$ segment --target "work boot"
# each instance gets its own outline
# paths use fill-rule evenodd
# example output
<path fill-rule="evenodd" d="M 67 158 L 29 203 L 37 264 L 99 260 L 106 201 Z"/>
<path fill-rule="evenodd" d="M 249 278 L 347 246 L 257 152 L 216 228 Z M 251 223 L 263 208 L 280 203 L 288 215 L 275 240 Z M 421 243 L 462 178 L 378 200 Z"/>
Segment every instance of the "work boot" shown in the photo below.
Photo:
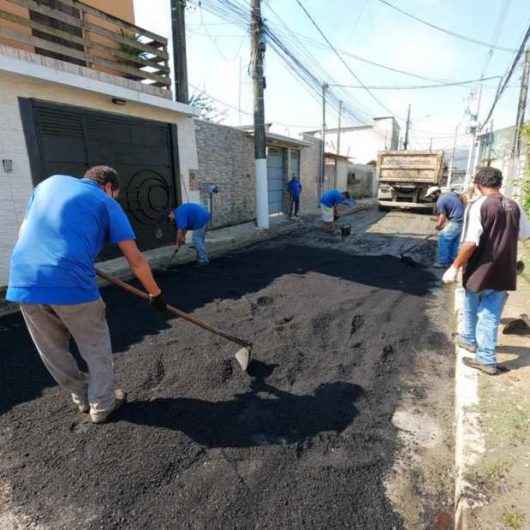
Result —
<path fill-rule="evenodd" d="M 120 389 L 115 389 L 115 399 L 113 405 L 110 410 L 99 412 L 90 412 L 90 417 L 93 424 L 99 424 L 107 422 L 111 417 L 122 405 L 126 403 L 127 395 L 124 391 Z"/>
<path fill-rule="evenodd" d="M 498 375 L 499 371 L 496 364 L 484 364 L 477 361 L 468 357 L 464 357 L 463 362 L 467 367 L 479 370 L 489 375 Z"/>
<path fill-rule="evenodd" d="M 85 414 L 89 412 L 90 408 L 90 406 L 87 400 L 85 392 L 82 396 L 78 394 L 72 393 L 71 396 L 73 402 L 75 406 L 76 406 L 80 413 Z"/>
<path fill-rule="evenodd" d="M 463 339 L 463 337 L 459 334 L 454 334 L 453 337 L 454 341 L 456 345 L 457 346 L 471 353 L 476 353 L 477 348 L 476 345 L 470 343 Z"/>

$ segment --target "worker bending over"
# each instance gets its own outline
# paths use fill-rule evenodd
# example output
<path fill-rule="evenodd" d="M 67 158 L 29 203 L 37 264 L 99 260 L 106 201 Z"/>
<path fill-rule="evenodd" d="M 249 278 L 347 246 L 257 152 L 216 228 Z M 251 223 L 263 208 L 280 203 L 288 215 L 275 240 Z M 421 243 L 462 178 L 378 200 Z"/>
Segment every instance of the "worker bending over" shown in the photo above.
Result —
<path fill-rule="evenodd" d="M 426 197 L 433 197 L 436 201 L 437 222 L 435 228 L 439 231 L 438 240 L 438 256 L 435 266 L 438 268 L 448 268 L 453 262 L 457 256 L 462 230 L 465 207 L 459 195 L 452 191 L 442 193 L 441 189 L 437 186 L 433 186 L 427 190 Z"/>
<path fill-rule="evenodd" d="M 115 170 L 105 166 L 97 166 L 87 171 L 83 179 L 60 175 L 49 177 L 36 187 L 30 200 L 11 259 L 9 283 L 6 299 L 18 303 L 30 334 L 44 364 L 55 380 L 70 393 L 80 412 L 89 413 L 93 423 L 102 423 L 109 419 L 110 415 L 124 403 L 126 396 L 122 390 L 115 390 L 110 334 L 105 313 L 105 305 L 97 288 L 94 261 L 104 245 L 110 243 L 118 245 L 134 273 L 149 294 L 152 306 L 159 311 L 165 311 L 166 305 L 160 289 L 153 277 L 149 264 L 136 245 L 134 232 L 124 211 L 116 200 L 119 192 L 119 180 Z M 81 372 L 69 349 L 70 336 L 75 340 L 80 354 L 88 366 L 88 374 Z"/>
<path fill-rule="evenodd" d="M 339 217 L 337 209 L 337 206 L 341 204 L 352 207 L 356 204 L 351 198 L 348 191 L 341 192 L 337 190 L 330 190 L 323 194 L 320 200 L 321 212 L 323 224 L 323 229 L 326 231 L 333 232 L 335 227 L 335 220 Z"/>
<path fill-rule="evenodd" d="M 444 284 L 456 281 L 459 269 L 463 267 L 463 283 L 465 290 L 463 317 L 463 333 L 456 338 L 457 345 L 475 354 L 475 358 L 464 358 L 463 363 L 493 376 L 498 372 L 496 355 L 497 333 L 508 291 L 516 290 L 517 249 L 518 239 L 522 241 L 530 238 L 530 224 L 524 212 L 516 202 L 503 196 L 500 192 L 502 184 L 502 174 L 498 169 L 490 167 L 478 168 L 474 182 L 481 196 L 466 208 L 461 248 L 456 260 L 443 276 Z"/>
<path fill-rule="evenodd" d="M 176 244 L 179 249 L 186 241 L 186 234 L 188 230 L 193 230 L 192 241 L 197 253 L 198 264 L 202 266 L 209 264 L 209 260 L 205 244 L 205 239 L 210 217 L 208 210 L 199 204 L 193 203 L 185 203 L 175 209 L 170 210 L 168 215 L 171 222 L 175 223 L 177 230 L 177 235 Z"/>

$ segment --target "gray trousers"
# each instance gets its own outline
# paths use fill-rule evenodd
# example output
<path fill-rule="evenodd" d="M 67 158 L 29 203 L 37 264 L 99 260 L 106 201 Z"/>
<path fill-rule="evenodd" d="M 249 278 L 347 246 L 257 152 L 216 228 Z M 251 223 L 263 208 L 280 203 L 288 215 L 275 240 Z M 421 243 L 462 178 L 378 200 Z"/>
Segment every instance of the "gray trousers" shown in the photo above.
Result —
<path fill-rule="evenodd" d="M 93 302 L 71 305 L 20 304 L 20 308 L 30 334 L 44 364 L 58 384 L 71 393 L 73 401 L 78 405 L 90 405 L 91 412 L 103 412 L 111 409 L 114 402 L 114 380 L 111 341 L 105 313 L 105 304 L 101 298 Z M 81 372 L 75 359 L 69 350 L 69 341 L 72 336 L 75 341 L 81 355 L 88 367 L 89 374 Z"/>

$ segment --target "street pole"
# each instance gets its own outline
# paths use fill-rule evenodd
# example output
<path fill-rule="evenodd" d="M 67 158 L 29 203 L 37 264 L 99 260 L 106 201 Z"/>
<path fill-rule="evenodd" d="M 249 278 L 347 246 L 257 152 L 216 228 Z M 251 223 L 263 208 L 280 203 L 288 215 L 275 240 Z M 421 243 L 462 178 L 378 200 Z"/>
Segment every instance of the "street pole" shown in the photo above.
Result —
<path fill-rule="evenodd" d="M 458 134 L 459 125 L 455 129 L 455 133 L 453 145 L 449 170 L 448 176 L 447 187 L 450 188 L 451 186 L 454 169 L 455 161 L 456 149 Z"/>
<path fill-rule="evenodd" d="M 326 131 L 326 92 L 329 87 L 329 85 L 323 82 L 322 87 L 322 130 L 321 135 L 322 139 L 321 152 L 321 167 L 320 176 L 319 195 L 319 199 L 322 194 L 322 185 L 325 180 L 325 153 Z"/>
<path fill-rule="evenodd" d="M 526 50 L 518 104 L 516 120 L 510 153 L 510 158 L 507 171 L 505 173 L 505 177 L 504 192 L 507 197 L 513 197 L 514 180 L 519 178 L 520 170 L 520 155 L 521 139 L 525 118 L 528 90 L 530 67 L 530 48 Z"/>
<path fill-rule="evenodd" d="M 405 137 L 403 147 L 404 150 L 407 150 L 409 145 L 409 132 L 410 128 L 411 110 L 411 106 L 409 103 L 408 110 L 406 125 Z"/>
<path fill-rule="evenodd" d="M 529 83 L 530 67 L 530 48 L 527 48 L 525 55 L 525 60 L 524 64 L 518 106 L 517 115 L 511 154 L 513 158 L 519 157 L 520 153 L 522 131 L 524 124 L 526 109 Z"/>
<path fill-rule="evenodd" d="M 186 48 L 185 10 L 186 0 L 171 0 L 172 39 L 173 45 L 173 57 L 175 85 L 174 92 L 175 101 L 181 102 L 187 104 L 189 100 L 188 95 L 187 55 Z"/>
<path fill-rule="evenodd" d="M 252 72 L 254 95 L 254 128 L 255 150 L 256 184 L 256 210 L 257 228 L 264 229 L 269 229 L 269 214 L 266 145 L 264 108 L 264 92 L 265 84 L 263 63 L 265 51 L 265 44 L 263 32 L 263 25 L 261 15 L 261 0 L 252 0 L 251 9 L 251 36 L 252 58 Z"/>
<path fill-rule="evenodd" d="M 340 155 L 341 139 L 341 123 L 342 117 L 343 103 L 344 102 L 340 101 L 339 106 L 338 124 L 337 139 L 337 154 Z"/>
<path fill-rule="evenodd" d="M 239 61 L 239 82 L 238 103 L 238 121 L 240 127 L 242 124 L 242 59 L 240 56 Z"/>
<path fill-rule="evenodd" d="M 478 120 L 480 111 L 482 96 L 482 83 L 479 87 L 478 99 L 475 112 L 471 116 L 471 122 L 470 131 L 472 136 L 468 159 L 464 184 L 465 191 L 469 188 L 471 181 L 472 175 L 474 175 L 476 169 L 477 161 L 475 150 L 480 148 L 477 146 L 478 132 Z"/>

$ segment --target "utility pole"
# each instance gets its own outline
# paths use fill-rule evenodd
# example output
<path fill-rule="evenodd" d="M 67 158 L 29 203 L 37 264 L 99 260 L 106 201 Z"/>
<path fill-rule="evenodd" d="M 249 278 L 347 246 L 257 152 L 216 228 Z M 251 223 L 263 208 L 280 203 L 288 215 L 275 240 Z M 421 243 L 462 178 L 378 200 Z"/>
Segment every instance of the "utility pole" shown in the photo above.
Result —
<path fill-rule="evenodd" d="M 455 129 L 455 133 L 452 151 L 451 155 L 451 159 L 450 163 L 448 176 L 447 187 L 450 188 L 451 186 L 452 179 L 455 166 L 456 145 L 457 145 L 458 132 L 459 126 L 457 125 Z"/>
<path fill-rule="evenodd" d="M 174 95 L 176 101 L 188 104 L 189 99 L 188 94 L 187 58 L 186 45 L 185 12 L 186 0 L 171 0 L 172 39 L 173 43 L 173 56 L 175 84 Z"/>
<path fill-rule="evenodd" d="M 319 192 L 319 199 L 322 194 L 322 185 L 325 180 L 325 153 L 326 131 L 326 93 L 329 87 L 328 83 L 322 83 L 322 130 L 321 135 L 322 139 L 321 152 L 321 164 Z"/>
<path fill-rule="evenodd" d="M 478 161 L 477 154 L 480 155 L 480 146 L 477 145 L 478 139 L 478 121 L 481 105 L 483 84 L 479 84 L 478 98 L 475 112 L 471 114 L 471 118 L 469 130 L 472 136 L 464 184 L 464 189 L 467 190 L 470 186 L 472 175 L 474 175 Z"/>
<path fill-rule="evenodd" d="M 341 139 L 341 123 L 342 117 L 343 103 L 341 100 L 339 103 L 338 128 L 337 135 L 337 154 L 340 155 Z"/>
<path fill-rule="evenodd" d="M 512 147 L 512 158 L 516 158 L 519 157 L 520 153 L 522 130 L 524 125 L 529 83 L 530 67 L 530 48 L 527 48 L 525 55 L 525 61 L 523 67 L 523 71 L 518 106 L 516 122 Z"/>
<path fill-rule="evenodd" d="M 406 126 L 405 137 L 403 147 L 404 150 L 407 150 L 409 145 L 409 134 L 410 128 L 411 110 L 411 106 L 409 103 L 408 110 Z"/>
<path fill-rule="evenodd" d="M 521 87 L 519 97 L 516 120 L 510 155 L 509 167 L 505 173 L 505 179 L 504 192 L 508 197 L 512 197 L 514 185 L 514 180 L 518 179 L 520 174 L 520 155 L 521 139 L 525 118 L 528 90 L 530 67 L 530 47 L 526 50 L 521 83 Z"/>
<path fill-rule="evenodd" d="M 242 124 L 242 59 L 240 56 L 239 61 L 239 81 L 238 102 L 238 121 L 240 127 Z"/>
<path fill-rule="evenodd" d="M 256 182 L 256 211 L 257 227 L 261 229 L 269 229 L 269 222 L 268 184 L 267 173 L 266 142 L 265 130 L 264 99 L 265 82 L 263 65 L 265 50 L 265 42 L 263 32 L 263 24 L 261 16 L 261 0 L 252 0 L 251 9 L 251 31 L 252 63 L 252 72 L 254 95 L 254 128 L 255 150 Z"/>

